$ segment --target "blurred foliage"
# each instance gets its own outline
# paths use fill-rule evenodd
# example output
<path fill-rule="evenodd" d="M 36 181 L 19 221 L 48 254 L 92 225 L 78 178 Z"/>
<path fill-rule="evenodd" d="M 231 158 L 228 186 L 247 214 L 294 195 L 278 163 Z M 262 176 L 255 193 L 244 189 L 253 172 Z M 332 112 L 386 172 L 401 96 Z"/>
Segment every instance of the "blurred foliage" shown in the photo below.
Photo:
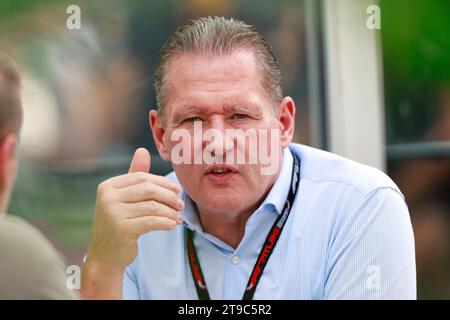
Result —
<path fill-rule="evenodd" d="M 383 40 L 384 50 L 384 65 L 389 75 L 400 81 L 406 81 L 413 85 L 427 83 L 431 81 L 435 83 L 445 83 L 450 84 L 450 1 L 446 0 L 381 0 Z"/>
<path fill-rule="evenodd" d="M 384 77 L 384 85 L 386 121 L 386 135 L 388 144 L 450 140 L 448 110 L 450 103 L 450 0 L 380 0 L 381 13 Z M 448 174 L 450 166 L 448 158 L 439 159 L 427 158 L 418 160 L 413 158 L 406 157 L 401 159 L 388 159 L 388 172 L 404 193 L 410 212 L 415 234 L 418 281 L 418 297 L 422 299 L 448 299 L 450 291 L 449 280 L 449 261 L 450 253 L 448 249 L 449 193 Z M 422 145 L 418 144 L 419 152 Z"/>
<path fill-rule="evenodd" d="M 40 6 L 44 6 L 58 3 L 58 0 L 21 0 L 19 1 L 15 0 L 0 0 L 0 18 L 9 17 L 14 16 L 21 13 L 36 9 L 36 7 Z M 80 1 L 73 1 L 74 5 Z"/>
<path fill-rule="evenodd" d="M 382 27 L 383 58 L 385 82 L 387 132 L 388 143 L 411 142 L 432 139 L 426 136 L 434 124 L 439 112 L 437 101 L 440 89 L 450 87 L 450 21 L 449 17 L 450 1 L 446 0 L 416 0 L 412 1 L 404 0 L 380 0 Z"/>

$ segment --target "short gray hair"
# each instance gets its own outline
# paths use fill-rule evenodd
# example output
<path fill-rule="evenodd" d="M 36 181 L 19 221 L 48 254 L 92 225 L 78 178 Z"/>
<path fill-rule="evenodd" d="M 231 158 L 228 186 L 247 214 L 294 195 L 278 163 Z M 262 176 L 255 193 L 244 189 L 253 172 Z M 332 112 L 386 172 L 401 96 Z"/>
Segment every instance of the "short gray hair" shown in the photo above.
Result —
<path fill-rule="evenodd" d="M 279 64 L 270 44 L 256 31 L 255 27 L 247 24 L 242 21 L 231 18 L 227 19 L 223 17 L 213 17 L 208 16 L 190 20 L 183 26 L 177 29 L 175 33 L 166 41 L 161 50 L 156 66 L 154 76 L 154 83 L 158 108 L 164 120 L 164 116 L 162 111 L 167 101 L 167 76 L 170 61 L 175 57 L 182 54 L 187 53 L 220 55 L 233 53 L 236 49 L 250 49 L 256 56 L 262 78 L 261 83 L 272 103 L 277 104 L 282 101 L 283 95 L 281 85 L 281 74 Z"/>

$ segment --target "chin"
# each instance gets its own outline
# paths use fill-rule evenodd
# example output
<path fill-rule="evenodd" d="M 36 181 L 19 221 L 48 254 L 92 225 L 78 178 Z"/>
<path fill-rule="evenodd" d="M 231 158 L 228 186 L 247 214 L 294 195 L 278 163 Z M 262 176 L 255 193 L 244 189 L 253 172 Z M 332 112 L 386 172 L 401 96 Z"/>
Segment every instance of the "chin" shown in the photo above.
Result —
<path fill-rule="evenodd" d="M 242 198 L 242 193 L 238 194 L 234 191 L 234 193 L 231 189 L 229 193 L 225 192 L 212 192 L 201 194 L 199 200 L 197 203 L 201 206 L 202 202 L 204 204 L 202 207 L 208 207 L 212 211 L 224 212 L 229 211 L 229 212 L 240 211 L 243 203 L 249 203 Z"/>

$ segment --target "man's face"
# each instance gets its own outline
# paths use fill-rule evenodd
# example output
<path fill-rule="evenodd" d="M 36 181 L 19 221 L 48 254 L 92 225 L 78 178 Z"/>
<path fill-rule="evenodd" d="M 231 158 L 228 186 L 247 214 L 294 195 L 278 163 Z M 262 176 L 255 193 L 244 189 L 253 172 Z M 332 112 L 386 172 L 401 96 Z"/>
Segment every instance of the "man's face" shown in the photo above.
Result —
<path fill-rule="evenodd" d="M 282 149 L 289 143 L 281 138 L 282 133 L 278 135 L 274 134 L 275 140 L 271 134 L 284 128 L 279 118 L 274 111 L 274 107 L 263 88 L 255 57 L 250 51 L 242 50 L 229 55 L 211 56 L 187 54 L 176 57 L 171 61 L 168 76 L 168 95 L 164 111 L 166 121 L 162 131 L 163 148 L 157 147 L 164 159 L 172 161 L 173 167 L 181 184 L 200 210 L 219 214 L 224 219 L 233 219 L 242 212 L 253 211 L 269 190 L 276 178 L 281 161 Z M 249 163 L 249 155 L 258 154 L 259 150 L 246 139 L 240 139 L 226 133 L 234 133 L 233 129 L 239 129 L 244 132 L 267 133 L 267 143 L 263 146 L 259 143 L 261 150 L 274 157 L 275 169 L 265 174 L 259 159 L 254 163 Z M 195 164 L 195 152 L 198 159 L 208 155 L 219 162 L 228 163 L 223 165 L 207 163 Z M 184 147 L 183 156 L 189 160 L 182 163 L 173 160 L 178 153 L 180 144 Z M 197 139 L 193 129 L 201 127 L 203 139 Z M 208 129 L 214 129 L 214 138 L 204 138 Z M 245 163 L 238 163 L 238 152 L 246 156 Z M 181 139 L 172 139 L 180 133 L 185 137 Z M 154 135 L 156 130 L 152 124 Z"/>

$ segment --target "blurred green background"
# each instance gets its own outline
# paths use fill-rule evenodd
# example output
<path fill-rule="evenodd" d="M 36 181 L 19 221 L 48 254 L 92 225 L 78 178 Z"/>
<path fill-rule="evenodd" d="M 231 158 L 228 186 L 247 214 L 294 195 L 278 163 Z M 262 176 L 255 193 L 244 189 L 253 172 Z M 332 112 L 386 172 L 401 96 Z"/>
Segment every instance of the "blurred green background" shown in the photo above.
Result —
<path fill-rule="evenodd" d="M 405 195 L 411 215 L 415 234 L 419 298 L 450 298 L 450 131 L 450 0 L 417 0 L 413 1 L 397 0 L 381 0 L 380 5 L 382 12 L 382 41 L 387 148 L 388 172 Z"/>

